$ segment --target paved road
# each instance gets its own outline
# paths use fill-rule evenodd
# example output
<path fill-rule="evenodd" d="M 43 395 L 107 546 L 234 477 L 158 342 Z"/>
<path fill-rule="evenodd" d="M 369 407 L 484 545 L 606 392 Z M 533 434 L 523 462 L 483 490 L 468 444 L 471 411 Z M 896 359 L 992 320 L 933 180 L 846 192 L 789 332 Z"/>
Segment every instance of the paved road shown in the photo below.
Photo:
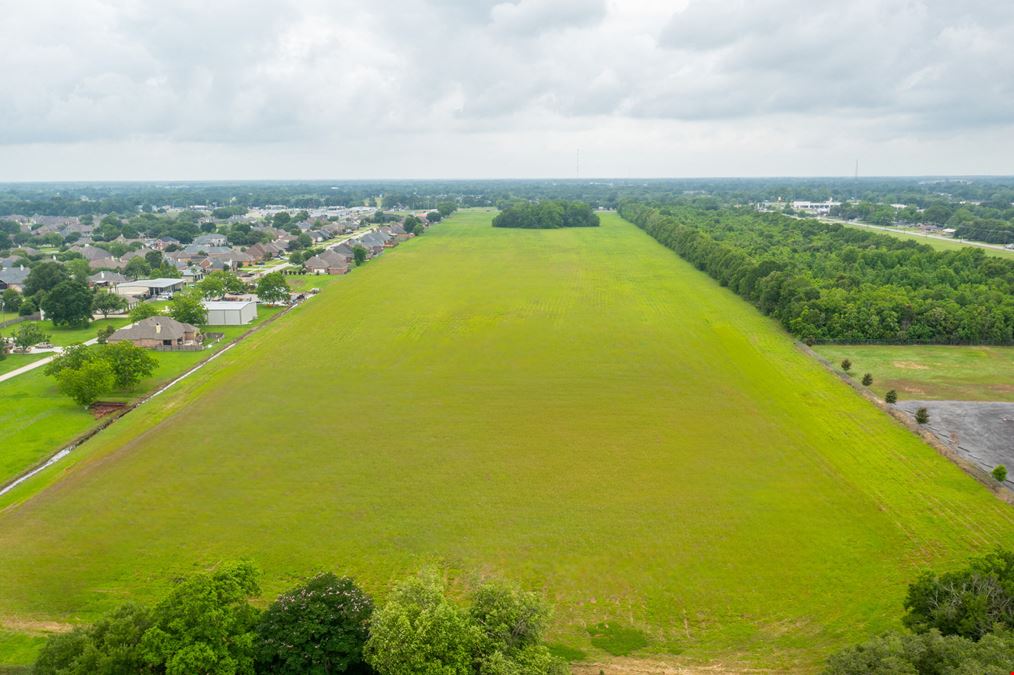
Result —
<path fill-rule="evenodd" d="M 857 221 L 845 221 L 840 219 L 827 217 L 822 217 L 821 220 L 846 225 L 852 225 L 870 229 L 886 231 L 949 242 L 962 244 L 977 247 L 1010 252 L 1005 246 L 951 237 L 901 229 L 884 226 L 870 224 Z"/>

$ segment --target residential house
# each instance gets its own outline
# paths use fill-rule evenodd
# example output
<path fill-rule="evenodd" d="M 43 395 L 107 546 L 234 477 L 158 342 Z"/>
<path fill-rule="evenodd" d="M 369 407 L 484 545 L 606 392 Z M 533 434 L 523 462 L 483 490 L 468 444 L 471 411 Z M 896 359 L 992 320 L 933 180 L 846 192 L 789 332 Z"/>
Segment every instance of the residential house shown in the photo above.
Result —
<path fill-rule="evenodd" d="M 192 243 L 201 246 L 211 246 L 215 247 L 220 246 L 225 246 L 228 244 L 227 237 L 224 235 L 216 233 L 210 233 L 197 236 Z"/>
<path fill-rule="evenodd" d="M 322 274 L 335 275 L 346 274 L 349 270 L 350 259 L 344 255 L 331 250 L 327 250 L 303 262 L 303 264 L 309 273 L 314 274 Z"/>
<path fill-rule="evenodd" d="M 198 328 L 190 324 L 180 322 L 166 316 L 154 316 L 142 320 L 128 327 L 119 329 L 108 338 L 108 342 L 113 343 L 123 341 L 131 342 L 135 346 L 154 349 L 158 349 L 199 346 L 204 339 Z"/>
<path fill-rule="evenodd" d="M 94 288 L 101 288 L 112 289 L 117 285 L 128 281 L 127 277 L 120 273 L 109 271 L 101 271 L 92 275 L 87 278 L 88 286 Z"/>
<path fill-rule="evenodd" d="M 5 268 L 0 271 L 0 290 L 11 288 L 19 292 L 23 291 L 25 281 L 31 271 L 22 265 L 22 266 L 11 268 Z"/>

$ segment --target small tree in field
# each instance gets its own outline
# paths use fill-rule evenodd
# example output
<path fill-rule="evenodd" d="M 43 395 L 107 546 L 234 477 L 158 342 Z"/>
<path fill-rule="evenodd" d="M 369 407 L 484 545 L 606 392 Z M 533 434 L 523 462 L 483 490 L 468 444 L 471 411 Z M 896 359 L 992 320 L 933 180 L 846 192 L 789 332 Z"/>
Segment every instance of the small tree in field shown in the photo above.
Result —
<path fill-rule="evenodd" d="M 874 379 L 870 373 L 865 373 L 862 379 L 862 384 L 868 387 L 873 384 Z"/>
<path fill-rule="evenodd" d="M 850 371 L 852 364 L 850 360 L 846 358 L 842 360 L 840 365 L 842 370 L 846 372 Z"/>
<path fill-rule="evenodd" d="M 111 325 L 106 325 L 99 328 L 97 332 L 97 344 L 106 344 L 109 338 L 112 334 L 116 332 L 116 328 Z"/>
<path fill-rule="evenodd" d="M 927 408 L 923 407 L 917 410 L 915 416 L 915 420 L 920 424 L 924 424 L 928 423 L 929 419 L 929 414 Z"/>
<path fill-rule="evenodd" d="M 158 365 L 158 361 L 150 352 L 127 341 L 119 341 L 113 344 L 108 344 L 96 349 L 100 349 L 99 355 L 108 363 L 114 376 L 115 386 L 123 391 L 133 388 L 142 379 L 151 375 Z"/>
<path fill-rule="evenodd" d="M 81 405 L 86 407 L 95 402 L 98 398 L 112 389 L 115 381 L 114 373 L 108 362 L 96 359 L 86 362 L 79 368 L 65 368 L 56 375 L 59 390 Z"/>
<path fill-rule="evenodd" d="M 1003 465 L 997 465 L 992 471 L 991 473 L 995 480 L 1001 483 L 1005 481 L 1007 476 L 1007 468 Z"/>
<path fill-rule="evenodd" d="M 49 337 L 36 322 L 28 321 L 20 324 L 13 334 L 14 345 L 21 351 L 25 351 L 36 344 L 46 341 Z"/>
<path fill-rule="evenodd" d="M 92 301 L 92 310 L 103 315 L 107 319 L 109 314 L 121 312 L 127 308 L 127 300 L 121 296 L 105 291 L 99 291 L 94 294 Z"/>
<path fill-rule="evenodd" d="M 289 300 L 289 288 L 287 282 L 284 277 L 280 272 L 275 272 L 264 275 L 258 282 L 256 291 L 258 298 L 262 301 L 270 303 L 281 303 Z"/>
<path fill-rule="evenodd" d="M 886 392 L 885 397 L 885 402 L 891 404 L 895 404 L 897 401 L 897 392 L 893 389 Z"/>
<path fill-rule="evenodd" d="M 129 315 L 131 322 L 137 322 L 149 317 L 160 315 L 161 313 L 160 309 L 152 303 L 143 302 L 138 304 L 130 310 Z"/>

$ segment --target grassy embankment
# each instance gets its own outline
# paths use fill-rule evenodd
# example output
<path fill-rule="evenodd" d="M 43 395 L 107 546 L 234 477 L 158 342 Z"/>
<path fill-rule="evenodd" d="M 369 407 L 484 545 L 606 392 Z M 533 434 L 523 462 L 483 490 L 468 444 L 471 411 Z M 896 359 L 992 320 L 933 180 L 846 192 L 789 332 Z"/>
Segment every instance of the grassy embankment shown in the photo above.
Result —
<path fill-rule="evenodd" d="M 425 563 L 439 562 L 461 586 L 480 574 L 505 575 L 545 594 L 557 605 L 551 639 L 599 659 L 610 644 L 648 642 L 636 655 L 649 658 L 808 670 L 831 650 L 898 624 L 905 586 L 927 564 L 941 569 L 1014 537 L 1014 511 L 799 351 L 776 324 L 614 214 L 595 230 L 506 231 L 489 227 L 490 213 L 462 213 L 358 271 L 298 311 L 230 351 L 154 405 L 141 408 L 0 503 L 15 504 L 0 514 L 0 621 L 82 621 L 129 599 L 149 600 L 164 591 L 173 576 L 228 558 L 250 556 L 263 567 L 266 597 L 321 569 L 353 574 L 376 594 Z"/>
<path fill-rule="evenodd" d="M 0 484 L 5 483 L 42 461 L 81 434 L 99 423 L 89 412 L 58 391 L 54 379 L 45 375 L 43 367 L 0 383 Z M 176 377 L 254 325 L 244 326 L 209 327 L 208 331 L 223 333 L 225 337 L 208 350 L 197 352 L 159 352 L 154 354 L 159 364 L 153 375 L 141 381 L 133 392 L 114 392 L 101 398 L 112 401 L 130 401 Z M 97 321 L 87 329 L 53 331 L 53 343 L 62 346 L 91 339 L 103 322 Z M 0 363 L 0 372 L 13 362 L 18 368 L 46 355 L 14 355 Z M 258 323 L 278 312 L 278 308 L 258 307 Z M 127 319 L 111 320 L 113 326 L 126 325 Z"/>

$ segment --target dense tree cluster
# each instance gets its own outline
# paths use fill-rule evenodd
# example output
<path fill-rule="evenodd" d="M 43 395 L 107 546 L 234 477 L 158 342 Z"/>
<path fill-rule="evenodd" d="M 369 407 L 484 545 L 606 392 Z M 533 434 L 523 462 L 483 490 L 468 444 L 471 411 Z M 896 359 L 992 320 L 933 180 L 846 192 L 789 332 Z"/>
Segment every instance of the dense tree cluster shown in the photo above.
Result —
<path fill-rule="evenodd" d="M 516 202 L 505 205 L 493 220 L 493 227 L 536 229 L 551 229 L 571 227 L 595 227 L 599 225 L 599 219 L 590 206 L 582 202 L 561 200 L 544 200 L 536 202 Z"/>
<path fill-rule="evenodd" d="M 32 671 L 40 675 L 144 672 L 174 674 L 294 673 L 320 675 L 331 673 L 375 673 L 382 675 L 437 673 L 468 675 L 562 675 L 566 670 L 541 642 L 550 615 L 539 597 L 502 584 L 485 584 L 476 591 L 468 608 L 449 600 L 442 579 L 430 571 L 397 584 L 386 603 L 375 611 L 373 601 L 352 579 L 325 573 L 278 597 L 263 613 L 250 603 L 259 593 L 258 570 L 251 562 L 241 561 L 183 579 L 154 607 L 126 604 L 92 625 L 49 637 Z"/>
<path fill-rule="evenodd" d="M 935 251 L 928 246 L 839 225 L 741 209 L 706 209 L 682 205 L 654 207 L 640 203 L 627 203 L 620 211 L 652 236 L 779 321 L 801 339 L 814 342 L 849 342 L 1014 344 L 1014 263 L 971 248 L 946 252 Z"/>
<path fill-rule="evenodd" d="M 124 340 L 113 344 L 75 345 L 66 348 L 62 354 L 45 366 L 45 374 L 55 378 L 59 390 L 81 405 L 87 406 L 115 389 L 125 392 L 131 390 L 144 378 L 153 374 L 158 362 L 149 351 Z"/>
<path fill-rule="evenodd" d="M 1005 674 L 1014 671 L 1014 551 L 997 550 L 987 555 L 972 559 L 965 569 L 938 575 L 928 571 L 909 587 L 905 602 L 906 614 L 902 622 L 913 634 L 890 633 L 843 650 L 830 658 L 825 671 L 826 675 L 865 675 L 869 673 L 908 673 L 918 675 Z"/>

